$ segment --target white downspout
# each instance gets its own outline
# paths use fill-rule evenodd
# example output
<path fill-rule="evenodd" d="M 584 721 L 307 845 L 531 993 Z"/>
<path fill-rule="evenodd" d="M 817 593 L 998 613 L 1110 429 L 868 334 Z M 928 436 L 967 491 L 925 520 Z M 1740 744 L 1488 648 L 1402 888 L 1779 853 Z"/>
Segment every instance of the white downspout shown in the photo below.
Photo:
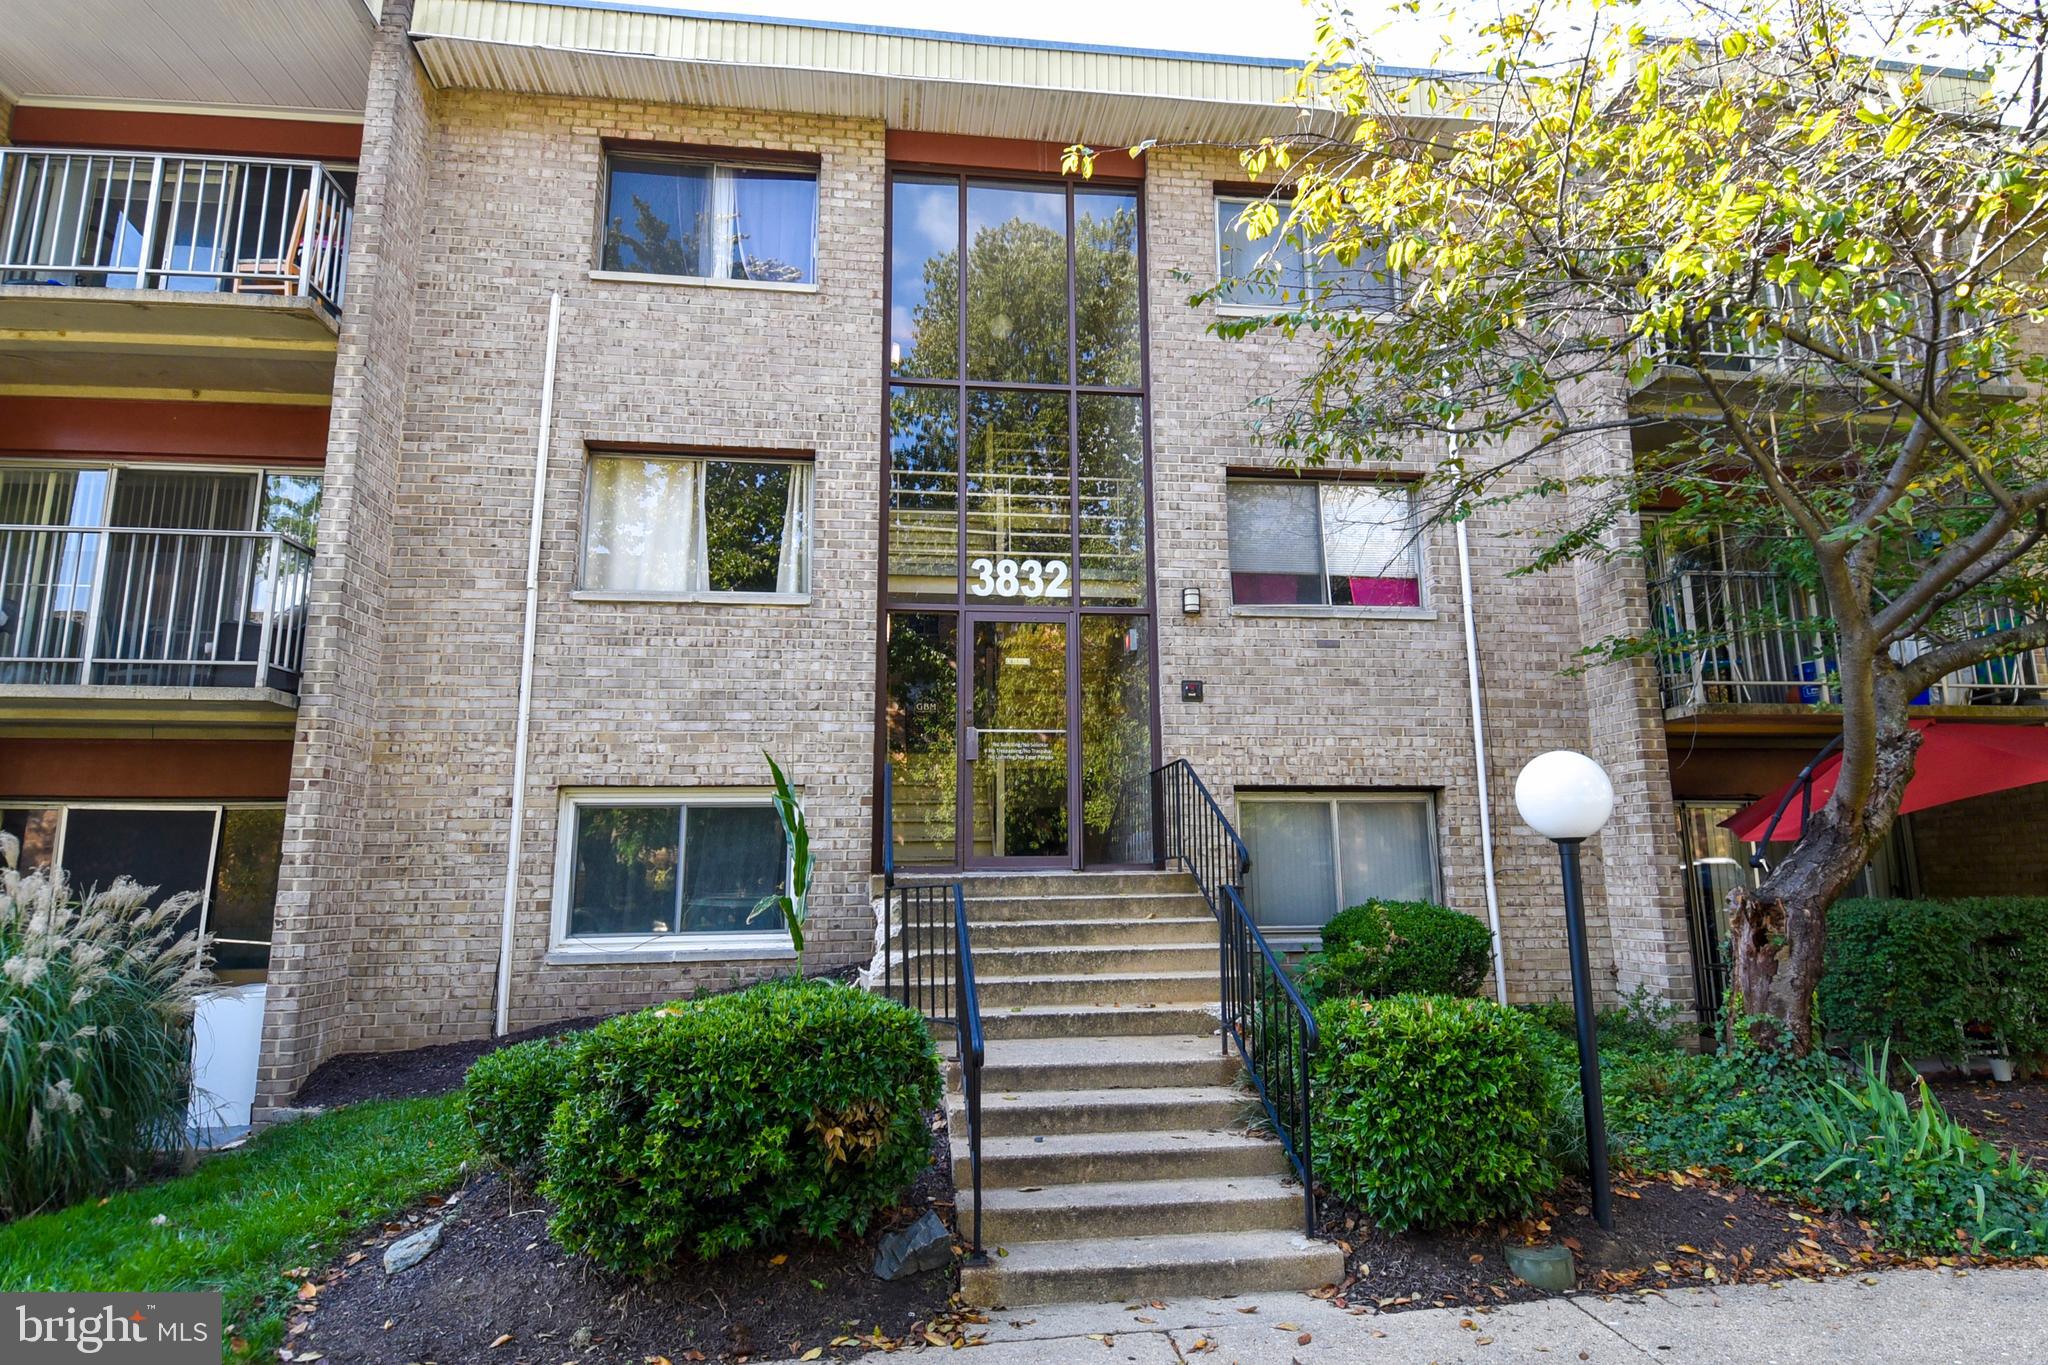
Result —
<path fill-rule="evenodd" d="M 495 1034 L 508 1033 L 512 950 L 522 838 L 532 683 L 535 648 L 544 491 L 548 459 L 561 297 L 558 290 L 551 295 L 537 440 L 525 585 L 525 609 L 514 747 L 510 820 L 495 997 Z"/>
<path fill-rule="evenodd" d="M 1461 517 L 1454 526 L 1458 558 L 1461 608 L 1474 748 L 1484 887 L 1492 942 L 1497 1000 L 1506 1007 L 1508 999 L 1491 826 L 1490 799 L 1483 706 L 1477 649 L 1469 546 L 1466 519 Z M 1457 459 L 1459 441 L 1454 431 L 1450 436 L 1449 459 Z"/>

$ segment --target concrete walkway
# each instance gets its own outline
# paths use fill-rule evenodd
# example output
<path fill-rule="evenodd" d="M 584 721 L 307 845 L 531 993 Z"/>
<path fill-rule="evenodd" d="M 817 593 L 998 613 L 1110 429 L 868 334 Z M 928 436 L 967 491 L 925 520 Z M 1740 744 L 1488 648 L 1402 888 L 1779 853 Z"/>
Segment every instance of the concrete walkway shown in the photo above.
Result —
<path fill-rule="evenodd" d="M 1449 1309 L 1357 1316 L 1299 1294 L 1274 1294 L 1174 1302 L 1163 1308 L 1071 1303 L 991 1313 L 987 1344 L 972 1351 L 973 1365 L 1088 1365 L 1202 1365 L 1333 1362 L 1442 1363 L 1580 1362 L 1602 1365 L 1649 1360 L 1717 1365 L 1804 1365 L 1808 1362 L 1908 1362 L 1931 1365 L 2048 1361 L 2048 1270 L 1907 1271 L 1715 1290 L 1678 1290 L 1631 1299 L 1576 1296 L 1501 1307 L 1490 1312 Z M 877 1353 L 862 1357 L 863 1365 L 901 1358 Z"/>

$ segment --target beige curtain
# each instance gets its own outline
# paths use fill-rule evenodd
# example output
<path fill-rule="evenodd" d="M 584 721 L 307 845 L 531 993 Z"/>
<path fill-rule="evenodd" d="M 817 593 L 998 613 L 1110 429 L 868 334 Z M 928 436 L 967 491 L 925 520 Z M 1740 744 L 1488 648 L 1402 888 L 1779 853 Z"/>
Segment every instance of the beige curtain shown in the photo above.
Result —
<path fill-rule="evenodd" d="M 807 592 L 809 584 L 810 536 L 808 524 L 812 470 L 810 464 L 798 463 L 790 466 L 777 576 L 776 592 L 792 594 Z"/>
<path fill-rule="evenodd" d="M 701 560 L 702 530 L 701 467 L 696 461 L 603 457 L 592 461 L 588 497 L 583 584 L 587 590 L 631 592 L 700 592 L 704 573 Z"/>

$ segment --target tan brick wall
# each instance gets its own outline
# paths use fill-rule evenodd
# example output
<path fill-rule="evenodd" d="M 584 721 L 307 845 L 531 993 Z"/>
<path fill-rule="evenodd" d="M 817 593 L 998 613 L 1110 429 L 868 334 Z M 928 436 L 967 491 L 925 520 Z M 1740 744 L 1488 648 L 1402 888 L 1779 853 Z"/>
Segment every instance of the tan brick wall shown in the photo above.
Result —
<path fill-rule="evenodd" d="M 768 748 L 803 786 L 820 856 L 807 969 L 866 957 L 880 462 L 884 159 L 882 126 L 861 121 L 455 91 L 428 100 L 409 69 L 380 57 L 370 140 L 340 377 L 316 620 L 322 623 L 299 745 L 266 1095 L 280 1099 L 324 1055 L 484 1035 L 491 1027 L 512 769 L 528 520 L 550 291 L 562 294 L 513 965 L 511 1026 L 616 1009 L 788 970 L 787 962 L 575 966 L 546 963 L 560 791 L 565 787 L 762 785 Z M 1300 373 L 1309 345 L 1216 340 L 1171 272 L 1214 273 L 1213 179 L 1232 178 L 1229 160 L 1176 151 L 1154 157 L 1147 191 L 1157 564 L 1165 756 L 1189 756 L 1227 801 L 1240 785 L 1434 789 L 1446 896 L 1465 911 L 1485 913 L 1455 556 L 1448 530 L 1429 543 L 1427 619 L 1260 618 L 1230 610 L 1223 470 L 1267 460 L 1249 441 L 1245 402 Z M 604 603 L 574 599 L 585 444 L 617 442 L 815 452 L 813 598 L 803 607 Z M 821 157 L 818 291 L 806 294 L 591 280 L 603 137 L 810 151 Z M 1471 526 L 1502 914 L 1515 996 L 1557 996 L 1567 981 L 1554 850 L 1519 826 L 1511 805 L 1514 772 L 1541 748 L 1593 745 L 1586 681 L 1564 674 L 1581 644 L 1583 586 L 1570 571 L 1513 579 L 1526 512 L 1491 509 Z M 1610 847 L 1643 848 L 1642 808 L 1623 808 L 1616 838 L 1589 849 L 1596 972 L 1615 979 L 1604 898 Z M 1624 980 L 1681 973 L 1620 929 Z M 1190 620 L 1177 609 L 1182 586 L 1202 587 L 1206 611 Z M 1179 679 L 1205 679 L 1209 701 L 1181 704 Z"/>
<path fill-rule="evenodd" d="M 1454 531 L 1432 531 L 1427 545 L 1427 619 L 1259 616 L 1231 609 L 1224 482 L 1227 467 L 1276 465 L 1277 456 L 1253 444 L 1248 399 L 1283 392 L 1311 361 L 1314 339 L 1225 341 L 1206 333 L 1214 307 L 1189 308 L 1187 296 L 1215 279 L 1214 183 L 1243 178 L 1228 155 L 1175 150 L 1150 155 L 1147 190 L 1157 580 L 1161 604 L 1162 720 L 1165 757 L 1189 757 L 1224 801 L 1239 786 L 1422 788 L 1437 791 L 1442 880 L 1450 904 L 1479 916 L 1486 910 Z M 1511 996 L 1549 998 L 1569 989 L 1555 849 L 1524 828 L 1513 810 L 1512 783 L 1521 765 L 1543 749 L 1589 747 L 1587 683 L 1566 674 L 1583 639 L 1577 583 L 1571 571 L 1513 578 L 1531 543 L 1515 537 L 1539 512 L 1528 503 L 1480 510 L 1469 525 L 1500 911 Z M 1625 806 L 1586 856 L 1594 974 L 1611 988 L 1616 965 L 1607 941 L 1603 886 L 1615 848 L 1633 853 L 1646 839 L 1636 825 L 1659 816 Z M 1177 609 L 1184 586 L 1201 588 L 1205 611 L 1190 619 Z M 1178 683 L 1192 677 L 1208 684 L 1202 704 L 1181 702 Z M 1412 465 L 1428 469 L 1433 452 L 1417 450 Z"/>

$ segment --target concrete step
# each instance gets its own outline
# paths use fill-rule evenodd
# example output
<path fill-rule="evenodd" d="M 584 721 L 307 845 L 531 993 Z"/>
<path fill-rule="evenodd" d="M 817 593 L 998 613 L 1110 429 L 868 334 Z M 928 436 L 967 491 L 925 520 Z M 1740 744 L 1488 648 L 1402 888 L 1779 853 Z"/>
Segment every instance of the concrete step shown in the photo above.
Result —
<path fill-rule="evenodd" d="M 986 983 L 1001 979 L 1052 976 L 1089 976 L 1134 973 L 1143 974 L 1207 972 L 1214 976 L 1218 969 L 1218 948 L 1214 942 L 1084 944 L 1071 946 L 1015 945 L 994 946 L 982 943 L 977 934 L 973 947 L 978 982 Z"/>
<path fill-rule="evenodd" d="M 1283 1230 L 1298 1226 L 1303 1214 L 1303 1195 L 1300 1185 L 1273 1175 L 1092 1183 L 983 1190 L 983 1245 L 1013 1248 L 1022 1243 L 1082 1239 Z"/>
<path fill-rule="evenodd" d="M 982 1014 L 984 1040 L 990 1041 L 1021 1038 L 1062 1038 L 1141 1035 L 1213 1036 L 1217 1026 L 1217 1006 L 1213 1001 L 1205 1005 L 1177 1004 L 1153 1007 L 1131 1004 L 1079 1004 L 991 1007 L 984 1000 Z"/>
<path fill-rule="evenodd" d="M 1007 1256 L 990 1255 L 985 1265 L 961 1265 L 961 1297 L 976 1306 L 1007 1306 L 1064 1301 L 1128 1301 L 1155 1298 L 1233 1295 L 1259 1291 L 1312 1290 L 1343 1278 L 1343 1255 L 1334 1244 L 1306 1239 L 1299 1233 L 1274 1230 L 1219 1237 L 1207 1233 L 1052 1242 L 1029 1242 L 1006 1248 Z"/>
<path fill-rule="evenodd" d="M 1240 1069 L 1236 1057 L 1222 1053 L 1216 1037 L 1161 1037 L 1127 1036 L 1094 1038 L 1012 1039 L 988 1045 L 983 1068 L 984 1095 L 1040 1090 L 1105 1089 L 1156 1086 L 1219 1086 L 1232 1084 Z M 957 1068 L 949 1068 L 949 1081 L 958 1085 Z"/>
<path fill-rule="evenodd" d="M 983 1137 L 982 1152 L 984 1198 L 990 1189 L 1099 1182 L 1288 1175 L 1292 1168 L 1278 1142 L 1240 1132 L 1154 1130 L 1137 1132 L 994 1137 Z M 964 1130 L 955 1127 L 952 1149 L 955 1186 L 968 1191 L 972 1176 Z"/>
<path fill-rule="evenodd" d="M 970 926 L 971 940 L 978 959 L 984 948 L 1015 947 L 1127 946 L 1205 942 L 1213 958 L 1219 934 L 1215 919 L 1205 910 L 1197 916 L 1131 920 L 1050 917 L 988 922 Z"/>
<path fill-rule="evenodd" d="M 1190 1004 L 1216 1000 L 1220 988 L 1214 966 L 1206 970 L 1159 973 L 1129 972 L 1117 975 L 1058 975 L 1027 977 L 976 977 L 983 1015 L 1022 1006 L 1143 1004 L 1148 1005 Z"/>
<path fill-rule="evenodd" d="M 1150 1131 L 1245 1131 L 1250 1127 L 1252 1096 L 1229 1086 L 1153 1086 L 1066 1090 L 994 1091 L 984 1086 L 982 1097 L 983 1137 Z M 964 1099 L 957 1090 L 948 1096 L 950 1133 L 966 1133 Z"/>
<path fill-rule="evenodd" d="M 1171 893 L 1063 894 L 1041 894 L 970 899 L 965 903 L 971 927 L 1023 919 L 1104 919 L 1121 921 L 1212 916 L 1206 902 L 1199 894 Z"/>
<path fill-rule="evenodd" d="M 928 882 L 961 882 L 964 895 L 970 902 L 982 898 L 1051 895 L 1090 895 L 1179 891 L 1194 892 L 1197 888 L 1193 877 L 1185 872 L 1126 871 L 1122 872 L 1030 872 L 1008 873 L 988 872 L 908 874 L 899 869 L 898 884 L 911 885 Z"/>

